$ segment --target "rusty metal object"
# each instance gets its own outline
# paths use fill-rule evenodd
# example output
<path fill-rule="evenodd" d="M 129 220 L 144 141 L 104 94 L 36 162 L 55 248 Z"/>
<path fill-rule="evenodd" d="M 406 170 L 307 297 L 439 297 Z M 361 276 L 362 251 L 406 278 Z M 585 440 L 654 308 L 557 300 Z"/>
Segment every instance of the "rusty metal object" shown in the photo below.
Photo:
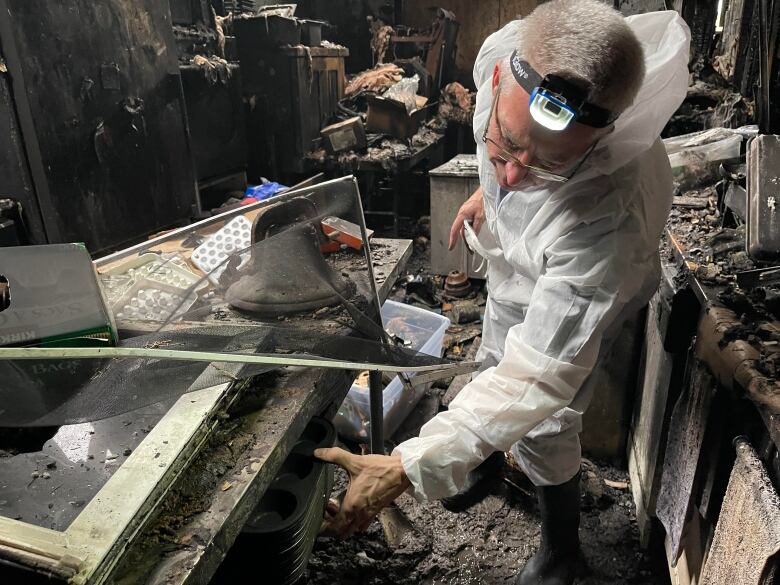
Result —
<path fill-rule="evenodd" d="M 759 585 L 776 582 L 778 567 L 772 560 L 780 550 L 780 499 L 761 461 L 748 441 L 739 437 L 735 442 L 737 456 L 731 474 L 713 539 L 701 577 L 700 585 Z"/>
<path fill-rule="evenodd" d="M 479 306 L 475 302 L 469 301 L 459 301 L 453 303 L 451 313 L 452 321 L 458 324 L 462 324 L 479 321 L 481 316 L 481 311 Z"/>
<path fill-rule="evenodd" d="M 446 278 L 444 288 L 446 294 L 452 297 L 461 298 L 467 296 L 471 291 L 471 284 L 466 274 L 461 271 L 451 271 Z"/>
<path fill-rule="evenodd" d="M 761 352 L 745 340 L 739 339 L 725 343 L 724 334 L 729 330 L 741 324 L 739 317 L 732 311 L 723 307 L 709 306 L 700 321 L 695 351 L 697 356 L 708 365 L 719 383 L 728 389 L 732 389 L 736 386 L 744 390 L 751 400 L 768 407 L 776 412 L 780 411 L 780 382 L 761 373 L 756 366 L 761 358 Z M 761 326 L 776 329 L 776 325 L 769 323 Z"/>

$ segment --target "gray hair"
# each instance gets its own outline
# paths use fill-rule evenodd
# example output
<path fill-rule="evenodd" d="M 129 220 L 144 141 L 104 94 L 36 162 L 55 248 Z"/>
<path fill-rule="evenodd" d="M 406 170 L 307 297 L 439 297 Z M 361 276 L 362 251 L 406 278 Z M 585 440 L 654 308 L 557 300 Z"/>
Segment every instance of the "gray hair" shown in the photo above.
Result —
<path fill-rule="evenodd" d="M 642 84 L 645 73 L 644 57 L 641 44 L 620 13 L 598 0 L 550 0 L 539 6 L 528 16 L 520 21 L 518 54 L 542 75 L 554 74 L 591 90 L 590 101 L 617 114 L 621 113 L 632 104 Z M 507 60 L 502 66 L 502 79 L 511 74 Z"/>

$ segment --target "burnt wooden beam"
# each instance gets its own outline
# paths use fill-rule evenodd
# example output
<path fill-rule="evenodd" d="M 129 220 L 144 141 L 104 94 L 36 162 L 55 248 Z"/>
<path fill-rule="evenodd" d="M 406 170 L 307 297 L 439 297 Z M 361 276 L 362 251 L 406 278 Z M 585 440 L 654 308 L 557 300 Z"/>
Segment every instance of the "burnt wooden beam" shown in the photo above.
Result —
<path fill-rule="evenodd" d="M 710 0 L 683 0 L 674 4 L 676 8 L 690 27 L 692 39 L 691 46 L 691 61 L 701 58 L 709 59 L 712 53 L 717 14 L 717 7 L 718 3 Z"/>
<path fill-rule="evenodd" d="M 724 28 L 713 54 L 713 66 L 724 79 L 737 87 L 741 86 L 746 70 L 750 70 L 751 62 L 749 58 L 751 45 L 753 13 L 755 5 L 755 0 L 731 0 L 726 8 L 723 22 Z"/>

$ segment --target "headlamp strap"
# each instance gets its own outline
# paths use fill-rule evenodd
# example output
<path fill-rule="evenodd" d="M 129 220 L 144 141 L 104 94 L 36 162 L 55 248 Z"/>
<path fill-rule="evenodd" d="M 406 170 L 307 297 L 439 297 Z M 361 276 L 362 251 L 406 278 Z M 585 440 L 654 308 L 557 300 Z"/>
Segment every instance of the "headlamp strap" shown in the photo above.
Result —
<path fill-rule="evenodd" d="M 526 90 L 529 95 L 533 95 L 534 91 L 538 89 L 551 91 L 563 97 L 577 112 L 576 121 L 595 128 L 604 128 L 613 123 L 617 118 L 612 112 L 588 102 L 588 97 L 581 88 L 557 76 L 548 76 L 544 78 L 535 71 L 528 62 L 520 58 L 517 49 L 512 54 L 510 60 L 510 68 L 517 83 Z"/>
<path fill-rule="evenodd" d="M 528 63 L 520 58 L 516 49 L 512 54 L 510 61 L 511 69 L 517 83 L 527 91 L 530 96 L 536 88 L 541 86 L 544 80 Z"/>

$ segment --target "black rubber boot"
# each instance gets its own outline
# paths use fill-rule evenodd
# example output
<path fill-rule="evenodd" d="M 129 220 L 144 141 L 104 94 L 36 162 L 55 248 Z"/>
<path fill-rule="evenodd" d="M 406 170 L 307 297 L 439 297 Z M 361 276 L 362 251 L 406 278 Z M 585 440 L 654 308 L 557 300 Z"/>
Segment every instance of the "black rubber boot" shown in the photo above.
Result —
<path fill-rule="evenodd" d="M 463 511 L 484 499 L 489 493 L 490 480 L 498 476 L 504 466 L 505 460 L 504 453 L 498 451 L 493 453 L 478 466 L 468 474 L 466 483 L 461 490 L 453 496 L 441 499 L 441 503 L 444 508 L 453 512 Z"/>
<path fill-rule="evenodd" d="M 580 552 L 578 531 L 580 518 L 580 472 L 574 478 L 561 485 L 537 488 L 541 518 L 541 542 L 539 550 L 527 563 L 516 579 L 516 585 L 573 585 Z"/>

